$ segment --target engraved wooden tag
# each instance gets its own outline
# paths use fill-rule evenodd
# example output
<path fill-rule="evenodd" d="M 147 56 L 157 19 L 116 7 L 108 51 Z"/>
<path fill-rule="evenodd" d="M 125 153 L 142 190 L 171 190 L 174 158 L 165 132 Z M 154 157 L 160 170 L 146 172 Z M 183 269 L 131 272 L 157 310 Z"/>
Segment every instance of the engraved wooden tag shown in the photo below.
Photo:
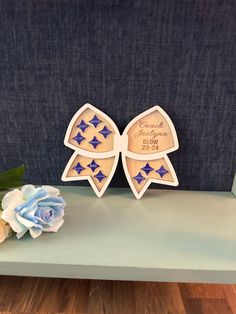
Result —
<path fill-rule="evenodd" d="M 64 140 L 64 144 L 75 151 L 65 168 L 62 177 L 62 181 L 88 180 L 93 188 L 98 197 L 102 196 L 109 184 L 114 174 L 117 164 L 120 151 L 122 155 L 122 161 L 125 173 L 130 186 L 136 198 L 140 199 L 148 187 L 152 182 L 157 183 L 174 186 L 178 186 L 178 180 L 173 167 L 167 155 L 167 154 L 179 148 L 176 132 L 173 124 L 169 117 L 161 107 L 155 106 L 139 115 L 130 122 L 125 129 L 121 136 L 115 123 L 105 114 L 90 104 L 86 104 L 79 109 L 72 119 L 68 127 Z"/>

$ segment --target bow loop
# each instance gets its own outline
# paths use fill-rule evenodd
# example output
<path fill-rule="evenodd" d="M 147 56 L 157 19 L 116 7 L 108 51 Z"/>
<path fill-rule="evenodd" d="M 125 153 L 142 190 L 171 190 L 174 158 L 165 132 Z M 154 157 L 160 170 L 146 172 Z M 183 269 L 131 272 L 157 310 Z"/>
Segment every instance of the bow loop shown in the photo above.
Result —
<path fill-rule="evenodd" d="M 146 111 L 139 115 L 130 122 L 124 130 L 124 134 L 128 134 L 128 148 L 129 156 L 133 156 L 137 159 L 147 159 L 147 154 L 149 159 L 155 159 L 159 156 L 166 154 L 178 149 L 179 145 L 175 128 L 170 118 L 162 108 L 158 106 L 155 106 L 150 109 Z"/>
<path fill-rule="evenodd" d="M 65 138 L 64 144 L 72 149 L 81 153 L 84 151 L 85 156 L 92 156 L 88 153 L 100 153 L 98 154 L 113 152 L 114 150 L 114 138 L 119 132 L 116 126 L 112 120 L 106 115 L 101 111 L 89 104 L 85 104 L 81 109 L 76 112 L 71 121 L 68 127 Z"/>

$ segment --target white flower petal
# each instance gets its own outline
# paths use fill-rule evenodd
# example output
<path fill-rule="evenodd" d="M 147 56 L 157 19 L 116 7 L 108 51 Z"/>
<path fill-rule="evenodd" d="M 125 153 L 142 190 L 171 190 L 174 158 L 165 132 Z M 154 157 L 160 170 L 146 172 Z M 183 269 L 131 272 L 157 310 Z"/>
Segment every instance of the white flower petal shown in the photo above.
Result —
<path fill-rule="evenodd" d="M 64 217 L 65 214 L 63 210 L 60 214 L 61 215 L 55 216 L 55 220 L 54 218 L 53 223 L 57 222 L 58 221 L 63 217 Z"/>
<path fill-rule="evenodd" d="M 29 230 L 27 229 L 23 230 L 25 231 L 20 232 L 19 231 L 16 235 L 18 239 L 19 239 L 24 236 L 24 234 Z"/>
<path fill-rule="evenodd" d="M 16 215 L 15 208 L 23 203 L 24 203 L 24 201 L 22 197 L 22 193 L 20 190 L 16 189 L 14 190 L 9 192 L 5 195 L 3 199 L 2 206 L 4 210 L 2 213 L 2 219 L 10 224 L 11 228 L 16 232 L 19 233 L 25 230 L 25 227 L 17 220 Z"/>
<path fill-rule="evenodd" d="M 59 195 L 60 194 L 60 190 L 54 187 L 48 185 L 45 185 L 41 187 L 48 192 L 51 197 L 54 197 Z"/>
<path fill-rule="evenodd" d="M 25 200 L 32 195 L 35 190 L 35 186 L 33 185 L 24 185 L 21 189 L 21 190 L 23 194 L 23 196 Z"/>
<path fill-rule="evenodd" d="M 62 225 L 63 225 L 64 221 L 64 219 L 61 219 L 57 221 L 54 225 L 50 226 L 46 225 L 47 226 L 43 226 L 43 231 L 46 232 L 57 232 Z"/>
<path fill-rule="evenodd" d="M 30 228 L 36 225 L 35 224 L 35 223 L 31 221 L 26 219 L 19 215 L 19 213 L 16 213 L 16 217 L 19 222 L 23 225 L 28 228 Z"/>
<path fill-rule="evenodd" d="M 2 200 L 2 206 L 3 210 L 7 209 L 10 205 L 11 208 L 16 207 L 24 202 L 23 195 L 23 194 L 19 189 L 15 189 L 5 194 Z"/>
<path fill-rule="evenodd" d="M 29 229 L 30 233 L 30 235 L 34 238 L 36 238 L 42 234 L 42 230 L 40 228 L 36 228 L 34 227 Z"/>
<path fill-rule="evenodd" d="M 17 220 L 16 216 L 14 211 L 11 212 L 6 210 L 4 212 L 3 210 L 2 216 L 1 218 L 5 221 L 9 223 L 11 227 L 16 233 L 20 233 L 26 230 L 27 231 L 28 229 Z"/>

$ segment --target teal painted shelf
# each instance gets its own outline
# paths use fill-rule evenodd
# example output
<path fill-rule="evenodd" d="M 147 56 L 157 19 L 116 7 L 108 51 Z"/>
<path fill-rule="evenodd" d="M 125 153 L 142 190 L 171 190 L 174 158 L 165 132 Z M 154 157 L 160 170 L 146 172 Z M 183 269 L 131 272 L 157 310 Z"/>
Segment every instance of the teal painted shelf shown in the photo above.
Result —
<path fill-rule="evenodd" d="M 60 187 L 63 196 L 67 202 L 65 221 L 64 225 L 57 234 L 44 234 L 35 240 L 27 236 L 18 241 L 14 236 L 0 245 L 0 274 L 7 275 L 16 275 L 99 279 L 163 281 L 225 283 L 236 283 L 236 199 L 231 192 L 200 192 L 165 190 L 148 190 L 141 200 L 136 200 L 129 189 L 110 188 L 102 198 L 97 198 L 90 187 Z"/>

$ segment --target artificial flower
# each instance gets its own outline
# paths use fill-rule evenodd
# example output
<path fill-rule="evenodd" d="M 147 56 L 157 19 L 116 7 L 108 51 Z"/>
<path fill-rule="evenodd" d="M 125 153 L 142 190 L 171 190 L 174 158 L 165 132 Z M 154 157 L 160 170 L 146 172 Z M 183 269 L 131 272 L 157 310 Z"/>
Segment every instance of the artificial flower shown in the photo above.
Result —
<path fill-rule="evenodd" d="M 1 243 L 5 241 L 5 239 L 9 237 L 11 233 L 11 229 L 10 225 L 0 218 L 0 243 Z"/>
<path fill-rule="evenodd" d="M 57 232 L 64 222 L 63 215 L 64 217 L 64 208 L 66 204 L 63 198 L 59 194 L 61 193 L 58 189 L 51 186 L 44 186 L 35 188 L 33 185 L 25 185 L 20 189 L 15 189 L 9 192 L 3 197 L 2 204 L 3 211 L 2 214 L 2 219 L 9 224 L 16 233 L 18 240 L 29 230 L 31 236 L 35 238 L 39 236 L 44 232 Z"/>

